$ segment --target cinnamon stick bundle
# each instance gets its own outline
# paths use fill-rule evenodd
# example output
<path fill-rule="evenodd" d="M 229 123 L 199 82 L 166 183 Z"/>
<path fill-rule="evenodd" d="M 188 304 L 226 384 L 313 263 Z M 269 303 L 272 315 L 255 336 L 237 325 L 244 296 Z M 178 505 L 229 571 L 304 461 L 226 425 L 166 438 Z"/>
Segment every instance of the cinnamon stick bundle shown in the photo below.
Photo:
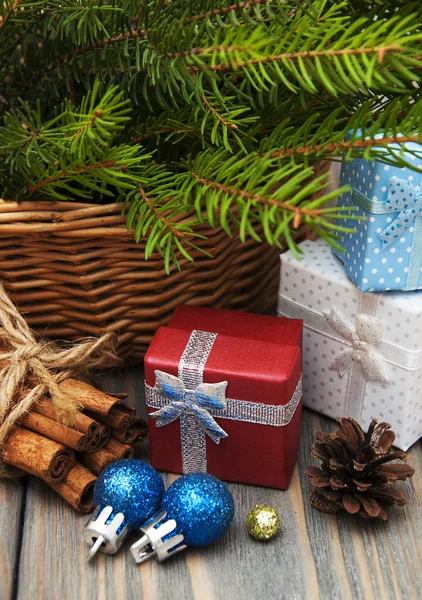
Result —
<path fill-rule="evenodd" d="M 94 510 L 93 492 L 95 483 L 97 478 L 87 469 L 77 462 L 76 462 L 67 475 L 64 481 L 57 483 L 50 482 L 49 485 L 71 505 L 80 512 L 89 513 Z"/>
<path fill-rule="evenodd" d="M 81 512 L 91 512 L 93 508 L 93 491 L 97 475 L 109 464 L 117 460 L 134 457 L 134 449 L 130 444 L 144 440 L 147 432 L 147 423 L 135 415 L 135 409 L 123 404 L 122 400 L 126 399 L 127 394 L 121 393 L 110 395 L 102 392 L 81 381 L 68 379 L 59 384 L 62 391 L 73 398 L 81 407 L 84 412 L 76 411 L 70 415 L 65 425 L 62 421 L 62 415 L 48 396 L 41 397 L 21 419 L 19 425 L 15 426 L 4 444 L 1 457 L 5 463 L 44 480 L 73 507 Z M 78 453 L 79 462 L 75 462 L 74 450 Z"/>
<path fill-rule="evenodd" d="M 88 376 L 90 372 L 121 364 L 115 352 L 117 336 L 108 332 L 99 338 L 84 340 L 74 345 L 60 344 L 40 339 L 29 326 L 0 283 L 0 356 L 2 375 L 0 379 L 0 477 L 14 477 L 20 469 L 51 482 L 63 480 L 74 462 L 74 454 L 72 449 L 24 427 L 19 424 L 43 397 L 49 396 L 57 407 L 59 412 L 70 419 L 77 411 L 79 403 L 74 393 L 62 393 L 59 387 L 66 377 L 72 377 L 70 388 L 77 387 L 76 378 Z M 108 408 L 107 413 L 119 415 L 123 413 L 128 424 L 133 413 L 118 406 Z M 30 426 L 45 431 L 45 420 L 30 418 L 26 421 Z M 119 400 L 108 398 L 109 403 L 120 405 Z M 80 448 L 80 438 L 74 443 Z M 9 464 L 16 468 L 10 470 Z M 60 429 L 54 424 L 54 430 Z M 63 429 L 56 437 L 63 434 Z"/>
<path fill-rule="evenodd" d="M 40 478 L 49 483 L 60 482 L 64 480 L 74 464 L 75 458 L 73 450 L 65 446 L 25 428 L 21 426 L 16 426 L 10 433 L 6 441 L 3 446 L 1 458 L 7 464 L 21 470 Z"/>

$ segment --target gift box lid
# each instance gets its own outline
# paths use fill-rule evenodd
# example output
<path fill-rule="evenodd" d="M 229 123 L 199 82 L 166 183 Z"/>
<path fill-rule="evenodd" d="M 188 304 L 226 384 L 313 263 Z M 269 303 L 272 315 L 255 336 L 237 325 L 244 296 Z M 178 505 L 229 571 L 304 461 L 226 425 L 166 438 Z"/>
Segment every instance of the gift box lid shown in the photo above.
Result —
<path fill-rule="evenodd" d="M 218 334 L 215 340 L 205 365 L 204 374 L 204 383 L 215 383 L 228 380 L 227 394 L 229 398 L 274 405 L 282 405 L 288 403 L 294 392 L 301 374 L 301 352 L 297 346 L 285 346 L 268 342 Z M 155 384 L 155 370 L 158 369 L 177 377 L 180 359 L 191 335 L 191 331 L 162 326 L 156 333 L 144 358 L 146 383 L 153 388 Z"/>
<path fill-rule="evenodd" d="M 380 202 L 385 203 L 387 199 L 389 182 L 392 177 L 409 181 L 419 190 L 422 176 L 422 145 L 415 142 L 406 142 L 403 157 L 414 168 L 389 165 L 379 161 L 369 161 L 363 158 L 356 158 L 350 161 L 344 161 L 341 168 L 340 185 L 350 185 L 356 189 L 371 202 Z M 400 154 L 402 149 L 400 144 L 390 144 L 390 149 L 394 149 Z M 351 190 L 342 197 L 350 197 L 350 203 L 353 204 L 353 195 Z M 383 138 L 383 133 L 375 135 L 375 138 Z"/>
<path fill-rule="evenodd" d="M 249 338 L 258 341 L 265 341 L 275 343 L 280 343 L 287 346 L 302 346 L 302 339 L 303 321 L 299 319 L 287 319 L 266 315 L 248 313 L 244 312 L 186 305 L 178 305 L 169 323 L 170 327 L 189 330 L 198 329 L 205 330 L 234 337 Z"/>
<path fill-rule="evenodd" d="M 340 179 L 340 185 L 347 185 L 351 188 L 339 198 L 339 207 L 350 207 L 349 217 L 340 224 L 351 230 L 348 232 L 340 232 L 339 243 L 343 250 L 336 248 L 332 251 L 346 264 L 346 272 L 362 291 L 413 290 L 422 288 L 422 193 L 420 188 L 422 167 L 422 146 L 414 143 L 406 143 L 403 158 L 415 169 L 390 165 L 377 161 L 369 161 L 359 158 L 343 162 Z M 389 147 L 401 150 L 396 143 Z M 417 152 L 419 157 L 410 153 Z M 361 219 L 355 221 L 352 216 Z"/>
<path fill-rule="evenodd" d="M 323 240 L 312 241 L 308 240 L 300 245 L 304 253 L 299 262 L 289 251 L 281 255 L 281 278 L 279 298 L 279 308 L 286 302 L 308 309 L 309 318 L 306 322 L 308 326 L 312 323 L 313 314 L 320 315 L 336 307 L 348 322 L 352 324 L 356 321 L 362 297 L 366 301 L 377 300 L 377 316 L 381 318 L 384 324 L 383 339 L 393 352 L 395 348 L 401 348 L 414 355 L 414 366 L 422 364 L 422 291 L 405 292 L 362 293 L 348 277 L 340 260 L 332 254 L 330 246 Z"/>

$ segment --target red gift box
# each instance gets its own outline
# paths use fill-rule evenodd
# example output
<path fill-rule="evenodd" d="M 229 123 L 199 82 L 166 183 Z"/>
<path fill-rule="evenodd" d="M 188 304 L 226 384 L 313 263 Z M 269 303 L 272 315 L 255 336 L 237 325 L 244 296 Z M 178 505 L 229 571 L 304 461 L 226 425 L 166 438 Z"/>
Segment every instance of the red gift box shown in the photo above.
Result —
<path fill-rule="evenodd" d="M 150 463 L 158 469 L 178 473 L 195 470 L 205 470 L 221 479 L 284 489 L 288 487 L 297 456 L 301 417 L 301 321 L 226 311 L 180 307 L 169 326 L 158 330 L 152 341 L 145 358 L 145 370 L 150 432 Z M 200 380 L 195 379 L 197 366 L 191 367 L 206 346 Z M 214 385 L 192 391 L 199 381 Z M 227 381 L 226 401 L 220 396 Z M 283 344 L 264 341 L 269 339 L 282 339 Z M 189 313 L 192 309 L 192 325 L 189 329 Z M 202 330 L 197 334 L 191 334 L 194 328 Z M 192 372 L 195 385 L 190 385 Z M 190 410 L 180 408 L 188 405 Z"/>

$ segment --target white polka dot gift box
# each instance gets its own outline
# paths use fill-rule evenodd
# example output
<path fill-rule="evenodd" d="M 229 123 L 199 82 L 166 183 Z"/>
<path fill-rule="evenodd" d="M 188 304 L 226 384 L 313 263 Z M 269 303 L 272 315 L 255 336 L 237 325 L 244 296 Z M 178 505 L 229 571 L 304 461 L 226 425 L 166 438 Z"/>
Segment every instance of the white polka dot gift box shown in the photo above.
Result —
<path fill-rule="evenodd" d="M 304 320 L 303 378 L 303 404 L 333 418 L 343 416 L 354 417 L 365 429 L 373 418 L 384 420 L 391 424 L 397 435 L 396 445 L 405 450 L 422 436 L 422 292 L 362 293 L 347 276 L 340 260 L 332 254 L 330 246 L 321 239 L 316 242 L 306 241 L 300 245 L 305 254 L 299 262 L 289 251 L 281 255 L 281 276 L 278 305 L 278 315 Z"/>
<path fill-rule="evenodd" d="M 362 291 L 413 290 L 422 288 L 422 205 L 421 174 L 409 168 L 394 167 L 378 162 L 370 162 L 363 159 L 356 159 L 342 165 L 340 185 L 349 185 L 353 188 L 339 199 L 339 206 L 358 207 L 354 214 L 367 218 L 359 222 L 351 220 L 341 224 L 356 229 L 356 233 L 341 234 L 340 244 L 346 252 L 334 251 L 344 262 L 347 274 Z M 410 163 L 422 168 L 422 159 L 418 159 L 408 152 L 405 158 Z M 420 145 L 410 143 L 406 146 L 421 153 L 422 149 Z"/>

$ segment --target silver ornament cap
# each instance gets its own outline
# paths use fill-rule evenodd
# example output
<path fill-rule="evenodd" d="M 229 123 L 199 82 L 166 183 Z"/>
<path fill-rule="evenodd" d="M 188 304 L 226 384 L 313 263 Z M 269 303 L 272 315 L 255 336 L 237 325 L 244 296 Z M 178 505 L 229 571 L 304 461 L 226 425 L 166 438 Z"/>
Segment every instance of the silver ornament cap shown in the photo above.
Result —
<path fill-rule="evenodd" d="M 125 517 L 123 513 L 118 513 L 110 520 L 113 510 L 113 506 L 107 506 L 102 509 L 99 505 L 84 528 L 83 534 L 85 541 L 91 546 L 87 558 L 88 560 L 94 557 L 97 551 L 110 555 L 115 554 L 121 546 L 129 530 L 128 524 L 122 527 Z"/>
<path fill-rule="evenodd" d="M 177 526 L 176 520 L 172 519 L 165 521 L 167 514 L 165 511 L 160 511 L 139 528 L 143 535 L 140 539 L 131 546 L 130 550 L 136 563 L 140 564 L 154 557 L 157 561 L 161 562 L 181 551 L 187 547 L 183 542 L 185 537 L 181 534 L 177 534 L 165 539 L 168 536 L 173 533 Z"/>

